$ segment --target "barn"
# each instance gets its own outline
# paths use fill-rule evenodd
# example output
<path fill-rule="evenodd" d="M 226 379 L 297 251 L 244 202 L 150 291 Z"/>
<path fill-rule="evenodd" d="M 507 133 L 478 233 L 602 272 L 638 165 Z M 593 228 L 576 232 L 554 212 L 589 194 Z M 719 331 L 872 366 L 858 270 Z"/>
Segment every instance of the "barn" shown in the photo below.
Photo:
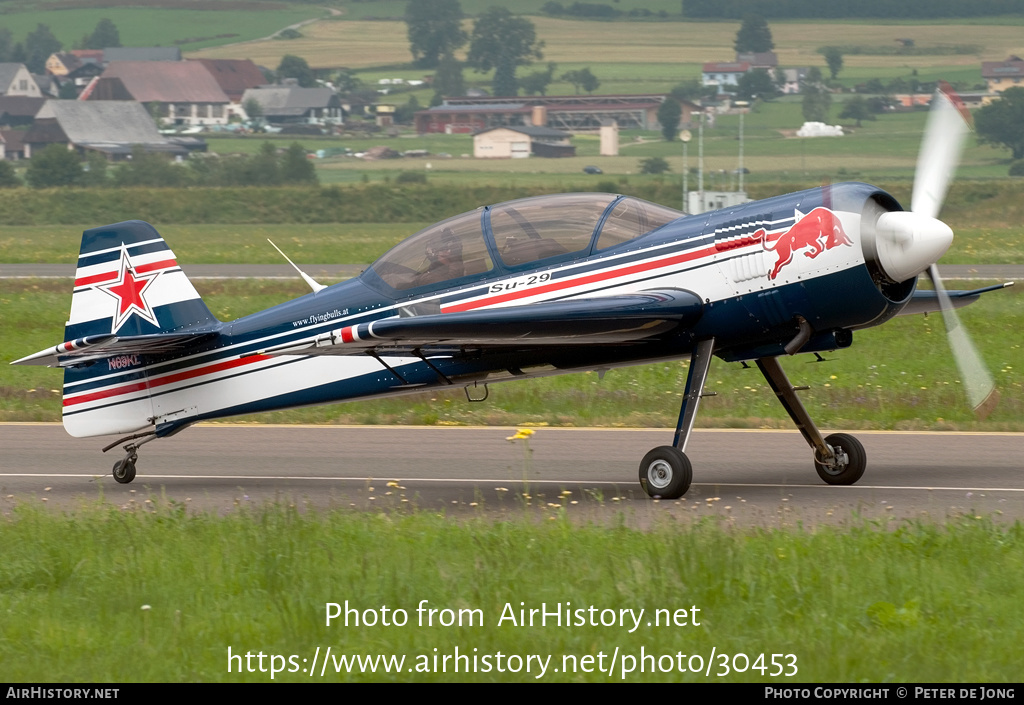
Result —
<path fill-rule="evenodd" d="M 575 147 L 570 144 L 570 133 L 539 126 L 503 126 L 486 129 L 476 133 L 473 138 L 475 158 L 524 158 L 531 155 L 547 157 L 558 157 L 575 156 Z"/>

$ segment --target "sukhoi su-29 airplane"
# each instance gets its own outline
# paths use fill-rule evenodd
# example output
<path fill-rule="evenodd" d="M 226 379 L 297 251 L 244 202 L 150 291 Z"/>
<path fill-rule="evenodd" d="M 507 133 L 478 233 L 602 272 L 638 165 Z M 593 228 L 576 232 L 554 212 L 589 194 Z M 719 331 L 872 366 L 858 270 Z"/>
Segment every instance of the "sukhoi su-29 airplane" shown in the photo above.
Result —
<path fill-rule="evenodd" d="M 676 498 L 687 492 L 693 473 L 685 452 L 713 355 L 727 362 L 754 361 L 811 448 L 816 472 L 827 484 L 855 484 L 867 467 L 862 443 L 846 433 L 821 434 L 777 360 L 780 356 L 836 350 L 850 345 L 855 332 L 906 314 L 941 310 L 970 403 L 982 411 L 995 397 L 992 381 L 953 311 L 993 288 L 945 292 L 934 265 L 952 243 L 953 231 L 937 217 L 956 166 L 967 115 L 950 89 L 936 93 L 920 157 L 910 211 L 881 189 L 862 183 L 840 183 L 692 216 L 631 197 L 600 193 L 578 193 L 536 197 L 479 208 L 428 227 L 391 249 L 358 277 L 326 288 L 304 275 L 313 293 L 228 323 L 213 317 L 163 238 L 147 222 L 129 221 L 88 230 L 83 234 L 64 342 L 14 362 L 63 368 L 63 425 L 73 437 L 125 435 L 104 450 L 123 444 L 125 454 L 114 464 L 113 477 L 122 484 L 134 480 L 139 446 L 177 433 L 197 422 L 242 414 L 460 386 L 473 398 L 492 382 L 689 358 L 688 376 L 673 443 L 652 450 L 640 461 L 639 481 L 650 496 Z M 927 272 L 935 288 L 918 291 L 917 280 Z"/>

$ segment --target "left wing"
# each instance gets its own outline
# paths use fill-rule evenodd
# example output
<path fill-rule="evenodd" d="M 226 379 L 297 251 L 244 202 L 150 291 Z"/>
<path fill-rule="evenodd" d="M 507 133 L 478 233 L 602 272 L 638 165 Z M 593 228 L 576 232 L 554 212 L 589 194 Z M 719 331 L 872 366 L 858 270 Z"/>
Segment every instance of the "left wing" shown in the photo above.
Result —
<path fill-rule="evenodd" d="M 937 312 L 941 311 L 938 295 L 935 290 L 916 290 L 913 294 L 911 299 L 898 315 L 908 315 Z M 945 290 L 954 308 L 961 308 L 977 301 L 981 294 L 1002 289 L 1013 285 L 1013 281 L 972 290 Z"/>
<path fill-rule="evenodd" d="M 579 345 L 638 341 L 682 327 L 693 326 L 702 315 L 703 303 L 698 296 L 688 291 L 671 289 L 595 298 L 565 300 L 462 312 L 403 317 L 397 316 L 341 328 L 310 338 L 280 345 L 253 353 L 268 355 L 343 355 L 400 347 L 416 348 L 433 345 L 453 345 L 492 346 Z"/>

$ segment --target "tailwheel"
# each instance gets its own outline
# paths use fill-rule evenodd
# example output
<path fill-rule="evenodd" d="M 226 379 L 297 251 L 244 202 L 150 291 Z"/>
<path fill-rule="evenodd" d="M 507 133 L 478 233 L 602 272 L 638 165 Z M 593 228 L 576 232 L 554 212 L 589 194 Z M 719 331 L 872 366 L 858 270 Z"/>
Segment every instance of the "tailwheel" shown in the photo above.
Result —
<path fill-rule="evenodd" d="M 862 476 L 866 467 L 866 454 L 863 446 L 858 439 L 851 435 L 842 433 L 836 433 L 828 436 L 824 439 L 826 444 L 833 449 L 834 457 L 830 462 L 822 462 L 816 458 L 815 467 L 819 476 L 824 482 L 834 485 L 851 485 L 857 482 Z"/>
<path fill-rule="evenodd" d="M 683 452 L 672 446 L 660 446 L 647 453 L 640 464 L 639 479 L 641 486 L 653 498 L 676 499 L 684 495 L 689 488 L 692 480 L 692 470 L 690 461 Z"/>
<path fill-rule="evenodd" d="M 136 464 L 138 457 L 138 449 L 142 445 L 156 439 L 158 435 L 153 431 L 148 431 L 127 436 L 111 443 L 102 449 L 104 453 L 125 442 L 129 441 L 123 448 L 126 454 L 123 459 L 113 464 L 112 473 L 115 480 L 121 484 L 129 484 L 136 478 Z"/>
<path fill-rule="evenodd" d="M 113 476 L 116 481 L 121 484 L 127 484 L 132 482 L 136 477 L 135 457 L 128 456 L 114 464 L 112 471 Z"/>

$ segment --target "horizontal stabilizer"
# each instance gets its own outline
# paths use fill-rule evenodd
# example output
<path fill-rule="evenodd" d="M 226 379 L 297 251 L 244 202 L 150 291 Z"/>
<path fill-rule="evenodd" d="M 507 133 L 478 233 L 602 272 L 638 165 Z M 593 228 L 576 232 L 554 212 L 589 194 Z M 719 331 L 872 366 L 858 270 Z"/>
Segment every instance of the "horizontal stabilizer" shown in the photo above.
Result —
<path fill-rule="evenodd" d="M 12 362 L 11 364 L 32 365 L 64 368 L 80 365 L 93 360 L 120 356 L 143 355 L 156 355 L 181 351 L 197 346 L 215 334 L 208 332 L 196 332 L 183 334 L 159 334 L 132 336 L 94 335 L 68 341 Z"/>
<path fill-rule="evenodd" d="M 318 336 L 259 351 L 260 354 L 333 355 L 353 354 L 375 349 L 453 344 L 464 346 L 517 346 L 617 343 L 641 340 L 682 327 L 692 326 L 700 318 L 703 308 L 702 300 L 692 292 L 681 290 L 660 290 L 615 296 L 570 300 L 459 312 L 406 317 L 397 316 L 338 329 Z"/>
<path fill-rule="evenodd" d="M 908 304 L 900 311 L 899 315 L 907 315 L 940 312 L 939 294 L 934 290 L 916 290 Z M 954 308 L 961 308 L 977 301 L 980 295 L 988 292 L 1000 290 L 1013 285 L 1013 281 L 972 290 L 947 290 L 946 292 Z"/>

